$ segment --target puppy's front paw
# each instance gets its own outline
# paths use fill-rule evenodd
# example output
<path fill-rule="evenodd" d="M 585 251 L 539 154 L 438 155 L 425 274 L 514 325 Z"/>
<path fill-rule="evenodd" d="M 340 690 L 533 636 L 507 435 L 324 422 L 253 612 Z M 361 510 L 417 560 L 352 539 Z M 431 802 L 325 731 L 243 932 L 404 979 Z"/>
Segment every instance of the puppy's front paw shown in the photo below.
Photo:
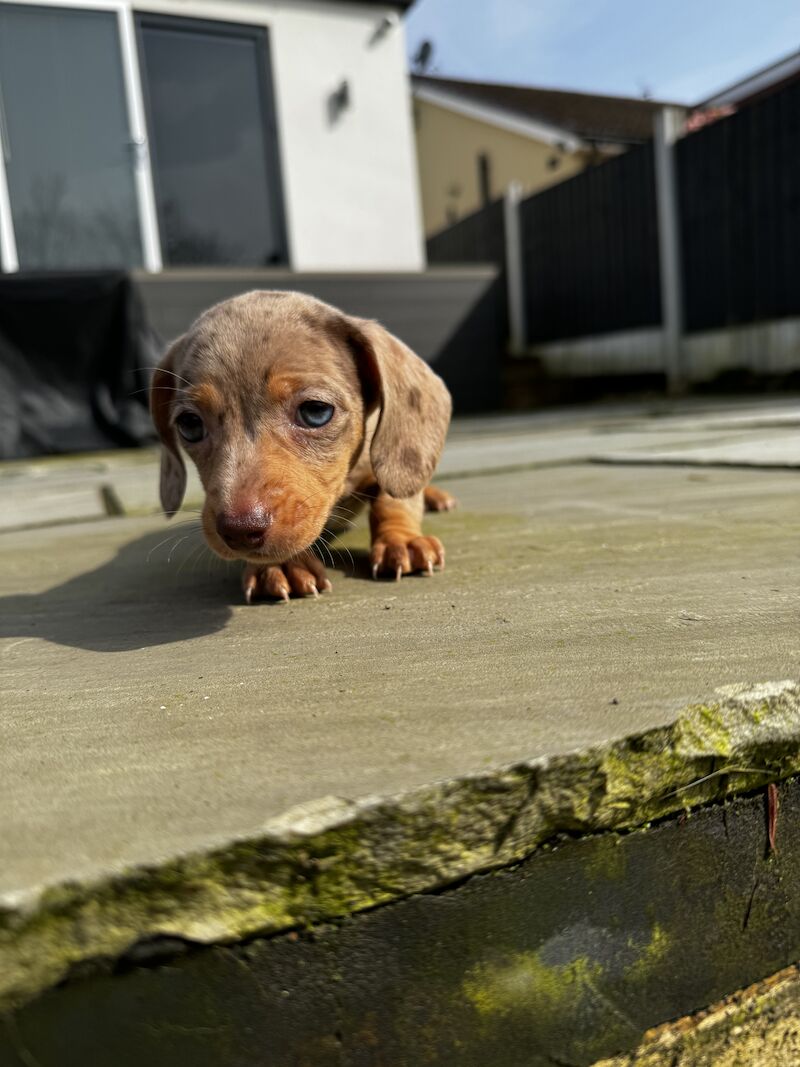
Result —
<path fill-rule="evenodd" d="M 390 536 L 384 537 L 378 536 L 373 543 L 371 551 L 372 574 L 375 579 L 382 573 L 390 573 L 398 580 L 404 575 L 417 571 L 432 575 L 436 565 L 444 570 L 445 558 L 444 548 L 438 537 L 418 535 L 407 540 Z"/>
<path fill-rule="evenodd" d="M 242 583 L 245 599 L 248 604 L 257 599 L 277 599 L 288 601 L 292 597 L 318 596 L 320 592 L 330 591 L 332 586 L 323 566 L 315 557 L 308 555 L 280 565 L 265 565 L 248 564 L 243 572 Z"/>
<path fill-rule="evenodd" d="M 437 486 L 429 485 L 424 490 L 424 505 L 426 511 L 431 512 L 450 511 L 458 506 L 458 501 L 453 495 Z"/>

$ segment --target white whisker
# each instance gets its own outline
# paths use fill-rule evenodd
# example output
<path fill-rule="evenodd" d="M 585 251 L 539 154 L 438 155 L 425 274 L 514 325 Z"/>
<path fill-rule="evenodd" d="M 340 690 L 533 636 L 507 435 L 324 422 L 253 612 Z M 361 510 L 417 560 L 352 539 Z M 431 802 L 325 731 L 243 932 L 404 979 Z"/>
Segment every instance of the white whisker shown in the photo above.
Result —
<path fill-rule="evenodd" d="M 167 563 L 170 564 L 174 551 L 187 539 L 189 535 L 188 534 L 180 538 L 180 539 L 171 549 L 167 558 Z"/>
<path fill-rule="evenodd" d="M 173 529 L 169 535 L 148 551 L 146 558 L 146 562 L 149 564 L 152 554 L 165 544 L 173 541 L 177 535 Z"/>
<path fill-rule="evenodd" d="M 169 369 L 161 367 L 137 367 L 132 369 L 135 372 L 146 372 L 144 371 L 154 372 L 157 370 L 164 374 L 168 374 L 178 380 L 185 382 L 187 385 L 191 386 L 194 384 L 186 378 Z"/>
<path fill-rule="evenodd" d="M 330 559 L 330 564 L 332 568 L 335 568 L 335 563 L 332 555 L 328 547 L 325 543 L 324 539 L 321 534 L 311 547 L 312 551 L 317 548 L 322 549 L 324 548 Z M 319 555 L 320 560 L 323 564 L 323 566 L 328 566 L 320 550 Z"/>

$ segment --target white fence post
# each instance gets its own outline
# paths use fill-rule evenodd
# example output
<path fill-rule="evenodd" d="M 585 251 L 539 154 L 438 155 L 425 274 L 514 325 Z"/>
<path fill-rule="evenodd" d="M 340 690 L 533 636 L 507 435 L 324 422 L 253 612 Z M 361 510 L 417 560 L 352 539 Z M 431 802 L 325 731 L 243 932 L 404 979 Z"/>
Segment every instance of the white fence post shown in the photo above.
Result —
<path fill-rule="evenodd" d="M 684 115 L 680 108 L 665 106 L 657 111 L 654 118 L 654 151 L 658 230 L 664 364 L 668 391 L 674 395 L 686 390 L 687 378 L 683 348 L 684 319 L 680 238 L 680 225 L 675 144 L 683 129 Z"/>
<path fill-rule="evenodd" d="M 511 355 L 522 355 L 527 348 L 527 334 L 523 255 L 520 216 L 520 203 L 522 199 L 522 185 L 517 182 L 511 182 L 507 188 L 504 199 L 505 258 L 509 323 L 509 342 Z"/>

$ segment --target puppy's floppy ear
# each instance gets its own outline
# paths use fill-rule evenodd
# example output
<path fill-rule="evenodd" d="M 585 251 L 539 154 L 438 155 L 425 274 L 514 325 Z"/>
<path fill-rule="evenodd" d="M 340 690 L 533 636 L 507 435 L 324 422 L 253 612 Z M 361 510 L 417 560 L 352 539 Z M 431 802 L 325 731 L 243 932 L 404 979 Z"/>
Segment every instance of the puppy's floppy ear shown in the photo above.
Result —
<path fill-rule="evenodd" d="M 173 398 L 181 380 L 175 369 L 185 347 L 186 338 L 182 337 L 173 343 L 153 375 L 150 388 L 150 409 L 153 421 L 162 442 L 160 474 L 160 500 L 165 513 L 169 518 L 178 511 L 182 503 L 186 487 L 186 468 L 178 443 L 176 430 L 170 420 Z"/>
<path fill-rule="evenodd" d="M 380 407 L 379 420 L 371 443 L 370 456 L 373 471 L 381 489 L 396 498 L 410 497 L 423 489 L 429 482 L 442 451 L 452 411 L 450 394 L 443 382 L 422 359 L 377 323 L 359 319 L 351 319 L 351 343 L 358 354 L 362 381 L 370 401 Z"/>

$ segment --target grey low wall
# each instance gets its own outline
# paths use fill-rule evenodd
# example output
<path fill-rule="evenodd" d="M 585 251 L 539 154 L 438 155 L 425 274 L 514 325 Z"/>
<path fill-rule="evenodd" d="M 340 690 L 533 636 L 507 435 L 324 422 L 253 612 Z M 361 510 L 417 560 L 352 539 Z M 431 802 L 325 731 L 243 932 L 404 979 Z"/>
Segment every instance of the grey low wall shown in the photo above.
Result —
<path fill-rule="evenodd" d="M 683 343 L 688 382 L 697 384 L 712 381 L 723 373 L 734 371 L 746 371 L 759 376 L 783 376 L 800 371 L 800 318 L 788 318 L 687 334 Z M 596 376 L 658 374 L 665 371 L 661 328 L 647 328 L 566 339 L 533 346 L 527 354 L 537 358 L 551 376 L 561 378 L 579 378 Z"/>
<path fill-rule="evenodd" d="M 501 405 L 501 363 L 505 346 L 504 295 L 496 266 L 473 266 L 435 269 L 419 273 L 365 274 L 295 273 L 271 270 L 248 271 L 196 270 L 168 271 L 158 275 L 138 274 L 136 279 L 151 323 L 165 339 L 177 336 L 208 306 L 250 289 L 296 290 L 309 293 L 350 313 L 379 320 L 429 362 L 446 381 L 452 393 L 457 411 L 491 410 Z"/>

